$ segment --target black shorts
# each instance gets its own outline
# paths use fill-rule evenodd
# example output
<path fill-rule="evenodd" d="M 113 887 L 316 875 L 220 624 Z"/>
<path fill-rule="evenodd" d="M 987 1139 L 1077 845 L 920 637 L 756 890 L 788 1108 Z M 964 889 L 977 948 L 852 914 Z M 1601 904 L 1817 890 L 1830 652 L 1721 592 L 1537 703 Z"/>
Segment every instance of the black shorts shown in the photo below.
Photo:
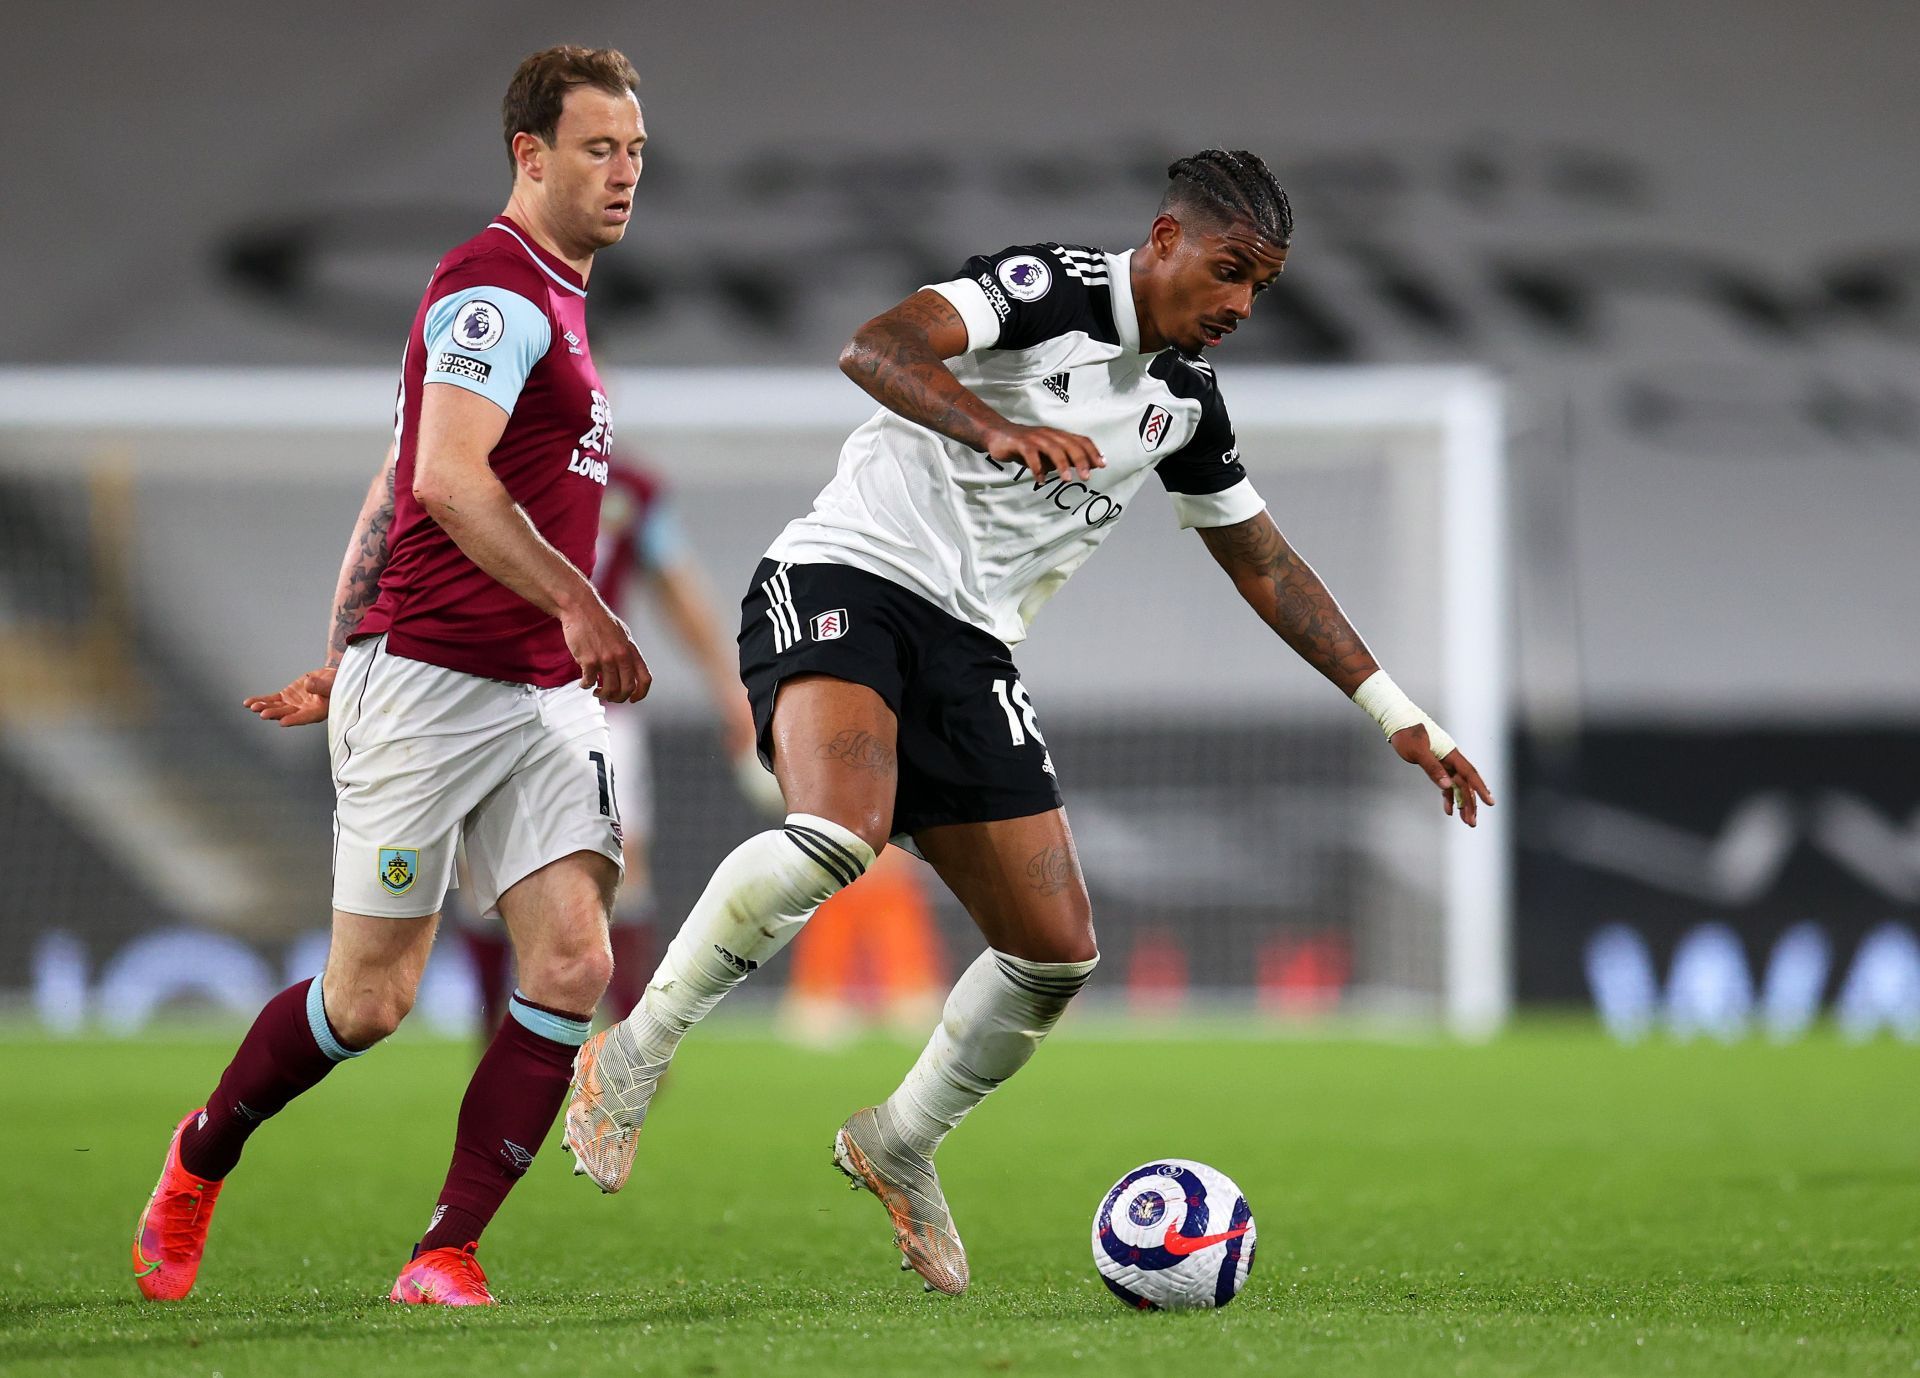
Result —
<path fill-rule="evenodd" d="M 1002 820 L 1050 811 L 1062 804 L 1052 764 L 1017 669 L 1004 643 L 885 578 L 841 565 L 761 561 L 743 605 L 740 638 L 742 679 L 748 691 L 763 759 L 771 759 L 770 728 L 779 685 L 795 675 L 820 674 L 866 686 L 880 695 L 898 719 L 898 778 L 893 825 L 895 836 L 938 825 Z"/>

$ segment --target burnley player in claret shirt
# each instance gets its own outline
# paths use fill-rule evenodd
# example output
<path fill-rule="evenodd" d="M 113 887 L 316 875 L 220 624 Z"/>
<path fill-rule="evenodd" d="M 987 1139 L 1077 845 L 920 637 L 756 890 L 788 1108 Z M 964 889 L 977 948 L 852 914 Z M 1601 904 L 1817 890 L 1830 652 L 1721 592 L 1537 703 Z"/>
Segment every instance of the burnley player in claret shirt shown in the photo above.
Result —
<path fill-rule="evenodd" d="M 633 66 L 619 52 L 562 46 L 529 56 L 512 78 L 502 109 L 514 184 L 505 211 L 439 260 L 411 326 L 396 403 L 394 443 L 361 508 L 335 593 L 325 666 L 247 704 L 263 718 L 289 726 L 326 721 L 336 795 L 331 946 L 323 974 L 280 993 L 263 1009 L 205 1103 L 180 1120 L 132 1245 L 136 1284 L 149 1299 L 180 1299 L 194 1286 L 216 1201 L 250 1134 L 290 1101 L 391 1033 L 411 1007 L 460 850 L 474 908 L 503 920 L 516 948 L 520 985 L 462 1100 L 446 1182 L 389 1296 L 397 1302 L 463 1305 L 493 1302 L 475 1253 L 482 1232 L 545 1138 L 568 1086 L 572 1059 L 609 979 L 608 915 L 623 861 L 603 702 L 634 702 L 651 682 L 633 638 L 589 583 L 612 442 L 612 416 L 588 346 L 586 310 L 593 255 L 624 237 L 646 138 Z"/>

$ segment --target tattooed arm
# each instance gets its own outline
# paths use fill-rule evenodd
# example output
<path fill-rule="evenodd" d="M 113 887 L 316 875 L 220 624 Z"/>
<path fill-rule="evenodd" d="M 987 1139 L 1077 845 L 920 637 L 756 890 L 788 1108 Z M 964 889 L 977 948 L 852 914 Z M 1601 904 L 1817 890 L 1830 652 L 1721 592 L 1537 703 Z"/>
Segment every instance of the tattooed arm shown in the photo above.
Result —
<path fill-rule="evenodd" d="M 1310 565 L 1292 549 L 1266 510 L 1247 520 L 1224 527 L 1200 528 L 1201 539 L 1253 610 L 1299 655 L 1349 696 L 1380 666 Z"/>
<path fill-rule="evenodd" d="M 1291 547 L 1265 510 L 1248 520 L 1228 526 L 1199 529 L 1205 545 L 1255 612 L 1298 654 L 1349 697 L 1381 668 L 1314 570 Z M 1474 827 L 1481 804 L 1492 805 L 1493 796 L 1472 763 L 1457 747 L 1441 746 L 1449 754 L 1437 758 L 1424 723 L 1397 730 L 1388 740 L 1399 757 L 1423 770 L 1441 792 L 1444 811 Z"/>
<path fill-rule="evenodd" d="M 327 717 L 334 678 L 351 633 L 378 594 L 379 580 L 389 557 L 389 535 L 394 513 L 394 484 L 396 453 L 392 446 L 369 488 L 350 538 L 333 599 L 326 658 L 322 668 L 304 674 L 277 693 L 248 697 L 243 705 L 264 719 L 290 728 L 320 722 Z"/>
<path fill-rule="evenodd" d="M 340 663 L 349 637 L 364 613 L 377 598 L 379 582 L 389 556 L 388 538 L 394 514 L 395 451 L 391 446 L 383 465 L 370 486 L 357 519 L 345 554 L 333 599 L 325 665 L 333 669 Z"/>
<path fill-rule="evenodd" d="M 1019 426 L 1007 420 L 959 382 L 944 361 L 967 351 L 968 330 L 957 310 L 939 292 L 924 288 L 860 328 L 839 358 L 840 368 L 848 377 L 890 411 L 991 456 L 996 462 L 1020 462 L 1036 480 L 1054 472 L 1083 480 L 1104 463 L 1090 439 L 1048 427 Z"/>

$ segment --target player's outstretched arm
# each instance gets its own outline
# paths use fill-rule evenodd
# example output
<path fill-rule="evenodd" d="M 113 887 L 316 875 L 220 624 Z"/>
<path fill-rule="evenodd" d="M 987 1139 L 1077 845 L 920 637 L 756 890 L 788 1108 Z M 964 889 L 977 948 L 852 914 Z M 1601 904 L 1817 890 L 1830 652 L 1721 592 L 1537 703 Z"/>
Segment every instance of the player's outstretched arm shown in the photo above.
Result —
<path fill-rule="evenodd" d="M 588 579 L 542 536 L 490 468 L 489 456 L 506 428 L 508 413 L 494 401 L 452 384 L 428 383 L 423 389 L 412 494 L 469 559 L 490 576 L 561 622 L 568 649 L 582 669 L 581 683 L 607 702 L 636 702 L 648 692 L 652 677 L 626 626 L 606 606 Z"/>
<path fill-rule="evenodd" d="M 675 633 L 701 668 L 719 721 L 723 746 L 732 764 L 735 782 L 744 798 L 758 811 L 778 820 L 786 811 L 778 781 L 758 760 L 754 721 L 739 674 L 737 654 L 718 629 L 722 625 L 698 566 L 685 558 L 658 565 L 651 573 L 657 596 Z"/>
<path fill-rule="evenodd" d="M 1090 438 L 1052 428 L 1023 426 L 1010 422 L 957 380 L 944 361 L 967 351 L 968 330 L 957 309 L 938 292 L 924 288 L 862 326 L 842 352 L 839 361 L 842 372 L 889 410 L 1001 461 L 1019 462 L 1037 479 L 1056 474 L 1083 480 L 1105 464 Z"/>
<path fill-rule="evenodd" d="M 350 538 L 332 601 L 326 657 L 322 668 L 304 674 L 277 693 L 244 699 L 244 705 L 264 719 L 286 727 L 306 725 L 326 719 L 334 675 L 354 627 L 378 595 L 379 581 L 389 556 L 389 534 L 394 512 L 394 481 L 396 450 L 391 446 L 380 469 L 371 482 Z"/>
<path fill-rule="evenodd" d="M 737 758 L 754 750 L 754 725 L 739 672 L 737 654 L 718 629 L 722 624 L 700 571 L 690 559 L 681 558 L 650 571 L 658 600 L 674 633 L 698 665 L 709 691 L 721 728 L 723 744 L 730 757 Z"/>
<path fill-rule="evenodd" d="M 1204 543 L 1250 606 L 1291 648 L 1378 721 L 1396 753 L 1425 772 L 1442 793 L 1444 810 L 1474 827 L 1480 804 L 1493 805 L 1493 796 L 1466 755 L 1392 683 L 1313 568 L 1296 553 L 1265 510 L 1249 519 L 1227 526 L 1198 529 Z"/>

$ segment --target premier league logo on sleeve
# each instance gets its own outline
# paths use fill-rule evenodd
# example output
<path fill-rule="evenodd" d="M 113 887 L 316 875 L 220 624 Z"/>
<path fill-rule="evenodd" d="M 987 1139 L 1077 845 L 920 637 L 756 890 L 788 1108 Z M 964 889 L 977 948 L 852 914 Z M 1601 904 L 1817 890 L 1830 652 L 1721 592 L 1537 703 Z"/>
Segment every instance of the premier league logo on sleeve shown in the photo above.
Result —
<path fill-rule="evenodd" d="M 1047 265 L 1038 258 L 1031 255 L 1017 255 L 1002 262 L 996 272 L 997 279 L 1008 295 L 1023 302 L 1031 302 L 1045 295 L 1051 284 L 1051 272 Z"/>
<path fill-rule="evenodd" d="M 452 342 L 459 348 L 476 352 L 489 349 L 501 339 L 504 333 L 504 317 L 498 307 L 484 299 L 475 299 L 462 306 L 457 313 L 452 333 Z"/>

